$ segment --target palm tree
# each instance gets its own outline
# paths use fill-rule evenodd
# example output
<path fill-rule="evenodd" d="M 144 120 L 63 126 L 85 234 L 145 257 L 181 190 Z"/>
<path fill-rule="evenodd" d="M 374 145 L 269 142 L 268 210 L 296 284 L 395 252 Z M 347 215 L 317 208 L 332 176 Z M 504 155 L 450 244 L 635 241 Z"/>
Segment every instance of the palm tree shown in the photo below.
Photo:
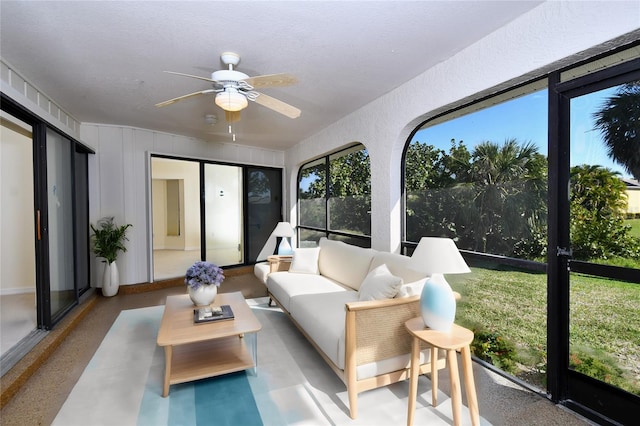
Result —
<path fill-rule="evenodd" d="M 632 174 L 636 179 L 640 180 L 640 81 L 635 81 L 620 86 L 616 94 L 607 99 L 602 108 L 594 113 L 595 125 L 602 133 L 609 157 L 624 167 L 628 173 Z"/>
<path fill-rule="evenodd" d="M 471 180 L 474 191 L 474 208 L 465 210 L 471 215 L 466 222 L 472 224 L 471 228 L 474 250 L 499 254 L 511 255 L 515 244 L 522 239 L 529 237 L 531 223 L 544 223 L 546 192 L 546 162 L 544 156 L 538 153 L 537 147 L 531 142 L 520 144 L 514 139 L 509 139 L 501 146 L 492 142 L 484 142 L 476 146 L 472 155 Z"/>

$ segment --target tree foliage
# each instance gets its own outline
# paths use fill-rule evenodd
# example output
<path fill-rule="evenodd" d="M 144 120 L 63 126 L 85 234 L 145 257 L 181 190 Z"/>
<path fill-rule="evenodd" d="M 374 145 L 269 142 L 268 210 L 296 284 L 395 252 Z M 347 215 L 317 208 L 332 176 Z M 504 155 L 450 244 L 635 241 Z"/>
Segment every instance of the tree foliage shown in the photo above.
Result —
<path fill-rule="evenodd" d="M 490 142 L 484 142 L 476 146 L 473 152 L 470 178 L 473 189 L 475 220 L 468 238 L 473 250 L 501 254 L 517 255 L 514 249 L 527 243 L 536 229 L 532 227 L 546 223 L 546 160 L 532 143 L 528 142 L 521 145 L 513 138 L 500 145 Z"/>
<path fill-rule="evenodd" d="M 324 163 L 305 168 L 301 172 L 301 180 L 306 180 L 308 186 L 304 191 L 300 191 L 300 197 L 301 219 L 305 224 L 323 228 L 325 223 L 327 200 L 329 211 L 329 226 L 330 230 L 366 235 L 370 235 L 371 231 L 370 211 L 371 207 L 371 176 L 369 156 L 366 149 L 348 150 L 344 155 L 330 157 L 328 172 Z"/>
<path fill-rule="evenodd" d="M 454 238 L 459 248 L 518 258 L 539 259 L 547 254 L 547 160 L 533 143 L 508 139 L 502 145 L 487 140 L 469 151 L 463 141 L 452 140 L 448 152 L 425 143 L 415 142 L 409 145 L 405 158 L 406 218 L 406 240 L 418 242 L 423 235 Z M 625 186 L 615 173 L 598 166 L 579 166 L 571 169 L 571 239 L 575 258 L 588 260 L 615 257 L 640 258 L 640 240 L 632 237 L 623 222 L 626 203 Z M 324 220 L 328 217 L 330 230 L 370 235 L 371 186 L 369 157 L 365 148 L 330 157 L 330 161 L 312 164 L 301 171 L 300 196 L 301 224 L 324 228 Z"/>
<path fill-rule="evenodd" d="M 632 174 L 636 179 L 640 180 L 640 80 L 620 86 L 616 94 L 607 99 L 602 108 L 594 113 L 595 125 L 602 133 L 609 157 L 624 167 L 628 173 Z"/>
<path fill-rule="evenodd" d="M 422 235 L 442 236 L 456 239 L 459 248 L 512 256 L 540 256 L 546 247 L 541 235 L 546 229 L 546 160 L 532 143 L 519 144 L 516 140 L 507 140 L 501 145 L 488 141 L 480 144 L 470 153 L 462 141 L 456 142 L 452 140 L 448 154 L 427 144 L 415 143 L 411 144 L 407 153 L 407 239 L 417 242 Z"/>
<path fill-rule="evenodd" d="M 571 208 L 570 225 L 571 244 L 574 258 L 583 260 L 606 259 L 616 256 L 632 258 L 640 258 L 640 241 L 630 235 L 630 228 L 624 224 L 627 201 L 625 194 L 625 184 L 618 177 L 618 173 L 599 166 L 582 165 L 572 167 L 570 177 L 571 182 L 570 201 Z"/>

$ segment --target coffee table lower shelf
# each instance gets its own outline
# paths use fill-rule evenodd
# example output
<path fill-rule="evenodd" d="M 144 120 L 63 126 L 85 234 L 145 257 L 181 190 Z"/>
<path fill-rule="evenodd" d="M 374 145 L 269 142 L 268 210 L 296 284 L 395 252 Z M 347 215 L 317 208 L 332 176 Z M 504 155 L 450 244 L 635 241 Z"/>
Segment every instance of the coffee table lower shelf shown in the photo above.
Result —
<path fill-rule="evenodd" d="M 216 376 L 249 369 L 255 367 L 254 359 L 245 342 L 245 338 L 255 338 L 255 334 L 248 334 L 244 337 L 234 336 L 175 346 L 165 346 L 165 380 L 163 392 L 163 396 L 168 396 L 170 385 L 182 383 Z"/>

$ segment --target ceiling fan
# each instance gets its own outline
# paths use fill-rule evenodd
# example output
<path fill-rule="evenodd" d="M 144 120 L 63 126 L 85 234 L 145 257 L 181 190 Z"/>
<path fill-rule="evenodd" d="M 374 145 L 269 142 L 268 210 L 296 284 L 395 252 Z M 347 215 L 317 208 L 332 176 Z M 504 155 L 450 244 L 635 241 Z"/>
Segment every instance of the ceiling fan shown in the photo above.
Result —
<path fill-rule="evenodd" d="M 285 73 L 251 77 L 241 72 L 237 71 L 232 68 L 240 62 L 240 56 L 232 52 L 225 52 L 221 54 L 221 60 L 229 68 L 213 72 L 209 78 L 169 71 L 164 72 L 172 74 L 204 80 L 212 83 L 212 88 L 184 95 L 156 104 L 155 107 L 163 107 L 185 99 L 204 94 L 215 94 L 215 103 L 224 110 L 228 121 L 237 121 L 241 110 L 247 107 L 249 100 L 257 103 L 293 119 L 299 117 L 301 113 L 300 109 L 274 98 L 254 90 L 256 88 L 282 87 L 296 84 L 297 80 L 293 75 Z"/>

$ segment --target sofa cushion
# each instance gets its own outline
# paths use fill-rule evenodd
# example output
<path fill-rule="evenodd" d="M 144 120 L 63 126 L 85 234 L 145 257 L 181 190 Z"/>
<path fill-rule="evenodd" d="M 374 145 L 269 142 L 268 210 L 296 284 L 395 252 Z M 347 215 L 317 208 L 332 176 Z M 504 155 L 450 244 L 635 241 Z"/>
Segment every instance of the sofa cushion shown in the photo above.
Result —
<path fill-rule="evenodd" d="M 320 250 L 319 246 L 314 248 L 298 248 L 294 250 L 291 265 L 288 272 L 312 274 L 319 274 L 318 259 Z"/>
<path fill-rule="evenodd" d="M 347 288 L 327 278 L 320 275 L 291 273 L 286 271 L 274 272 L 268 275 L 266 286 L 269 292 L 282 306 L 286 311 L 291 312 L 290 305 L 290 298 L 297 295 L 308 294 L 314 295 L 318 293 L 345 292 Z"/>
<path fill-rule="evenodd" d="M 397 297 L 406 297 L 416 295 L 420 295 L 422 288 L 427 277 L 424 273 L 419 272 L 410 268 L 410 257 L 394 253 L 384 252 L 376 252 L 371 264 L 371 270 L 383 264 L 387 266 L 392 275 L 402 278 L 403 282 L 396 296 Z"/>
<path fill-rule="evenodd" d="M 358 293 L 354 291 L 341 292 L 311 295 L 298 295 L 291 299 L 291 316 L 305 331 L 308 337 L 312 339 L 322 351 L 339 369 L 344 370 L 345 366 L 345 327 L 346 309 L 345 305 L 358 300 Z M 410 367 L 410 353 L 379 361 L 368 363 L 357 367 L 356 372 L 358 380 L 369 378 Z M 429 360 L 430 348 L 425 348 L 420 355 L 421 364 Z"/>
<path fill-rule="evenodd" d="M 298 295 L 291 298 L 290 304 L 291 310 L 289 311 L 294 320 L 304 329 L 307 334 L 339 369 L 344 369 L 345 361 L 345 331 L 346 303 L 358 301 L 358 293 L 354 291 L 344 291 L 331 293 Z"/>
<path fill-rule="evenodd" d="M 358 290 L 362 282 L 368 273 L 373 256 L 376 252 L 373 250 L 350 245 L 343 242 L 330 240 L 323 237 L 320 240 L 319 270 L 321 275 L 328 277 L 336 281 L 346 285 L 355 290 Z"/>
<path fill-rule="evenodd" d="M 359 300 L 362 301 L 387 299 L 395 297 L 402 283 L 402 278 L 392 275 L 387 266 L 384 264 L 377 267 L 368 273 L 360 287 L 359 292 Z"/>

